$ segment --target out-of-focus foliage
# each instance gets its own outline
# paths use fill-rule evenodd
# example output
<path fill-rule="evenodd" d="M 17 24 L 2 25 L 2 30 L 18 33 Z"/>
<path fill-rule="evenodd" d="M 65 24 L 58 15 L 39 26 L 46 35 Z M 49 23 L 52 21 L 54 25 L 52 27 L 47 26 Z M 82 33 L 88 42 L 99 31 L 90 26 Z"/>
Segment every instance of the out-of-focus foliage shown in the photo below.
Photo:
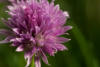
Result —
<path fill-rule="evenodd" d="M 70 15 L 70 18 L 67 23 L 68 24 L 73 26 L 73 28 L 70 32 L 69 30 L 70 35 L 66 37 L 68 37 L 72 39 L 69 43 L 65 43 L 66 47 L 67 45 L 69 49 L 70 50 L 62 52 L 58 52 L 54 57 L 49 57 L 48 55 L 50 66 L 48 66 L 43 63 L 42 62 L 42 67 L 100 67 L 100 38 L 99 40 L 100 36 L 100 0 L 56 0 L 55 4 L 60 4 L 61 8 L 62 9 L 68 11 Z M 24 54 L 23 52 L 19 53 L 15 51 L 15 48 L 10 46 L 10 44 L 2 44 L 4 45 L 0 45 L 0 67 L 24 67 L 26 63 L 24 59 Z M 10 4 L 5 0 L 1 2 L 0 3 L 0 18 L 7 18 L 8 16 L 5 10 L 7 10 L 6 5 Z M 0 22 L 0 28 L 7 28 L 2 22 L 0 19 Z M 4 38 L 1 34 L 0 36 L 0 40 L 4 39 Z"/>

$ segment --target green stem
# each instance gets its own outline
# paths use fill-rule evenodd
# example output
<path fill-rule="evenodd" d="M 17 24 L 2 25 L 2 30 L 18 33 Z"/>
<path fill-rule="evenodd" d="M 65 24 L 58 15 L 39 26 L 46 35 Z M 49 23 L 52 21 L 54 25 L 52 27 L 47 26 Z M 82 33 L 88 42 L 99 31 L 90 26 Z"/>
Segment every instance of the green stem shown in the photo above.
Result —
<path fill-rule="evenodd" d="M 32 62 L 30 67 L 35 67 L 34 59 L 34 55 L 32 58 Z"/>

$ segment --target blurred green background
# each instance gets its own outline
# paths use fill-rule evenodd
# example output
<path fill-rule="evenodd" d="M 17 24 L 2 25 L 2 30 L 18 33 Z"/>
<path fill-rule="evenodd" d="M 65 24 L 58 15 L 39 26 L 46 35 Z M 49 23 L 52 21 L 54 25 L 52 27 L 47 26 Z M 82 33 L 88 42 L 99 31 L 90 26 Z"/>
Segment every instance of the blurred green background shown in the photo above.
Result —
<path fill-rule="evenodd" d="M 69 31 L 70 35 L 66 37 L 73 39 L 69 42 L 64 44 L 70 49 L 67 51 L 59 52 L 53 57 L 48 56 L 49 63 L 52 64 L 49 66 L 47 65 L 42 62 L 42 67 L 100 67 L 100 0 L 56 0 L 55 4 L 60 4 L 61 9 L 62 9 L 69 12 L 70 16 L 70 18 L 67 23 L 68 24 L 73 26 L 73 29 Z M 2 44 L 4 45 L 0 45 L 0 67 L 24 67 L 26 63 L 24 59 L 24 53 L 22 52 L 19 53 L 15 51 L 15 48 L 10 46 L 10 44 Z M 0 18 L 8 18 L 7 13 L 3 12 L 8 9 L 6 9 L 6 5 L 8 5 L 9 4 L 7 0 L 0 0 Z M 4 28 L 6 27 L 0 20 L 0 28 Z M 0 35 L 0 39 L 1 41 L 4 37 Z"/>

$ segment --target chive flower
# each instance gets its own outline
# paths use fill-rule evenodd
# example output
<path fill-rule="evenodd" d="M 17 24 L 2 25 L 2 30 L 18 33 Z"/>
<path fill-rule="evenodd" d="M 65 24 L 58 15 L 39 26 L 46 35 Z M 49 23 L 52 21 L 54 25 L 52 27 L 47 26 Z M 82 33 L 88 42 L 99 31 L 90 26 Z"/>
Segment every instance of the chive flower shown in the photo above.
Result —
<path fill-rule="evenodd" d="M 70 39 L 62 37 L 60 36 L 66 34 L 68 30 L 69 30 L 73 27 L 69 26 L 65 26 L 66 21 L 69 17 L 68 13 L 66 11 L 62 11 L 57 3 L 57 5 L 54 5 L 54 0 L 53 0 L 50 2 L 47 0 L 11 0 L 9 1 L 13 4 L 9 6 L 8 7 L 9 10 L 7 11 L 10 16 L 4 23 L 10 28 L 10 30 L 2 29 L 0 29 L 0 34 L 7 36 L 8 37 L 4 39 L 6 40 L 0 41 L 0 43 L 6 43 L 11 42 L 12 44 L 10 45 L 16 47 L 16 51 L 18 52 L 23 51 L 24 53 L 25 61 L 26 59 L 27 63 L 25 67 L 28 67 L 30 64 L 32 60 L 33 55 L 34 56 L 35 66 L 37 67 L 41 67 L 41 64 L 40 59 L 42 59 L 44 63 L 49 64 L 47 58 L 46 54 L 51 55 L 49 56 L 54 56 L 57 51 L 62 51 L 67 49 L 63 44 L 64 42 L 68 42 Z"/>

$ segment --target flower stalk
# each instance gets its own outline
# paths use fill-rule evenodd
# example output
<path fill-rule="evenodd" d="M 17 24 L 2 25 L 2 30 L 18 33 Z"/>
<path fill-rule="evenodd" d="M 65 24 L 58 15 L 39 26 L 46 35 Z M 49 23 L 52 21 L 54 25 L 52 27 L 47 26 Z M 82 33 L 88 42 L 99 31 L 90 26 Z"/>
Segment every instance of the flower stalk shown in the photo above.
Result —
<path fill-rule="evenodd" d="M 34 59 L 34 55 L 32 58 L 31 67 L 35 67 Z"/>

